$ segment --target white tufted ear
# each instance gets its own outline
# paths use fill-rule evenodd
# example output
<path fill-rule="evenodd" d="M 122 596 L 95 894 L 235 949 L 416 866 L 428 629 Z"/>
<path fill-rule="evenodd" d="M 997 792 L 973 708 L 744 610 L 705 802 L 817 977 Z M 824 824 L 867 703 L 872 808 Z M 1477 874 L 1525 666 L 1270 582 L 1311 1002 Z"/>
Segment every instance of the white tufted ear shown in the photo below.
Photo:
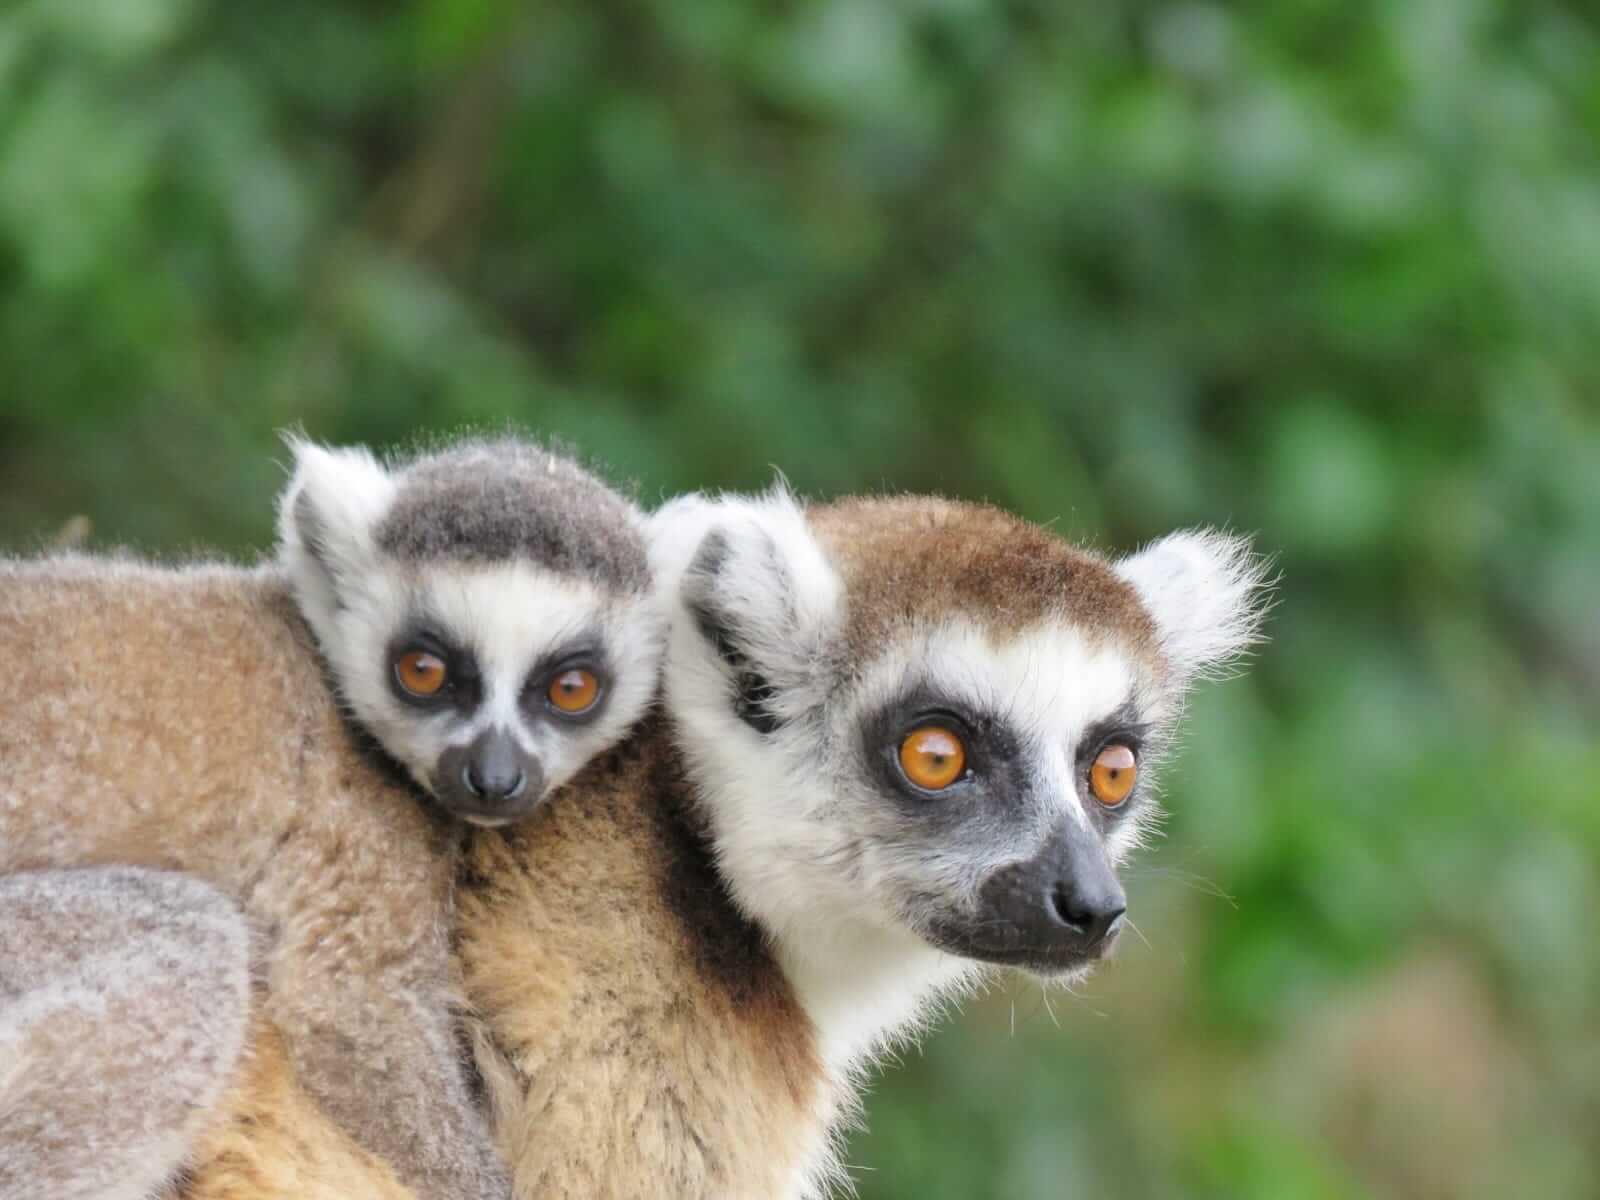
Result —
<path fill-rule="evenodd" d="M 285 440 L 294 460 L 294 471 L 280 498 L 278 518 L 279 556 L 291 579 L 298 603 L 320 638 L 331 631 L 340 585 L 367 567 L 373 554 L 372 532 L 396 494 L 394 480 L 370 452 L 362 447 L 325 448 L 291 434 Z"/>
<path fill-rule="evenodd" d="M 1200 529 L 1171 533 L 1116 563 L 1117 572 L 1135 587 L 1158 627 L 1164 651 L 1183 682 L 1225 666 L 1259 638 L 1269 584 L 1267 563 L 1252 552 L 1248 539 L 1212 530 Z"/>
<path fill-rule="evenodd" d="M 781 484 L 759 496 L 685 497 L 667 504 L 650 519 L 651 562 L 657 588 L 673 605 L 679 621 L 692 626 L 744 687 L 756 689 L 780 709 L 786 706 L 780 694 L 801 686 L 809 679 L 820 649 L 838 625 L 843 609 L 843 585 L 810 528 L 802 507 Z"/>

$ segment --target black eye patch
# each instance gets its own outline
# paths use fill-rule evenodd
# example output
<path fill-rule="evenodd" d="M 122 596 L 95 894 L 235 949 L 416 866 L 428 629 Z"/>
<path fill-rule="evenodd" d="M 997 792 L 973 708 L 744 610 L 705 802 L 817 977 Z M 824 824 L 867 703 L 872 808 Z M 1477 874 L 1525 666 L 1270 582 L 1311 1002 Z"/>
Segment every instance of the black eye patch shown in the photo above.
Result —
<path fill-rule="evenodd" d="M 1086 769 L 1100 750 L 1110 741 L 1121 741 L 1137 751 L 1151 738 L 1153 726 L 1143 720 L 1135 701 L 1130 698 L 1109 715 L 1093 723 L 1085 729 L 1076 746 L 1075 761 L 1081 769 Z"/>
<path fill-rule="evenodd" d="M 424 711 L 452 710 L 469 715 L 483 702 L 483 688 L 481 671 L 474 653 L 440 634 L 434 624 L 417 622 L 407 626 L 390 641 L 385 652 L 384 668 L 392 694 L 409 707 Z M 420 696 L 404 688 L 396 676 L 394 665 L 403 655 L 418 650 L 438 659 L 445 664 L 446 681 L 436 694 Z"/>
<path fill-rule="evenodd" d="M 558 720 L 569 723 L 575 720 L 587 723 L 599 717 L 608 706 L 615 673 L 603 640 L 597 631 L 585 630 L 542 654 L 530 669 L 524 680 L 519 703 L 525 715 L 531 720 Z M 599 693 L 593 704 L 579 715 L 554 712 L 549 702 L 549 687 L 557 675 L 570 670 L 587 670 L 595 676 L 599 684 Z"/>
<path fill-rule="evenodd" d="M 1004 720 L 953 698 L 932 687 L 919 684 L 866 716 L 861 723 L 863 755 L 887 793 L 916 813 L 947 806 L 944 799 L 934 800 L 907 780 L 899 764 L 900 743 L 914 730 L 927 725 L 947 727 L 960 738 L 966 757 L 966 777 L 939 793 L 942 798 L 981 797 L 1005 806 L 1021 796 L 1027 780 L 1024 744 Z"/>

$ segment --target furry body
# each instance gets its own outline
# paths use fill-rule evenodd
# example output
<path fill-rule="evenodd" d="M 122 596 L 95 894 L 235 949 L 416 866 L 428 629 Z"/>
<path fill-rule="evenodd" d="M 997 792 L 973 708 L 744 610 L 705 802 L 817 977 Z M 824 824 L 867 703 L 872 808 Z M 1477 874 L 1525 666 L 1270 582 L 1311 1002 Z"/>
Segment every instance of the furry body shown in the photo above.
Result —
<path fill-rule="evenodd" d="M 737 910 L 717 874 L 667 723 L 658 718 L 577 777 L 559 801 L 510 831 L 475 831 L 465 865 L 458 911 L 458 954 L 474 1007 L 470 1022 L 500 1149 L 513 1171 L 518 1200 L 631 1200 L 643 1196 L 714 1200 L 768 1200 L 811 1192 L 808 1174 L 824 1162 L 838 1095 L 827 1083 L 814 1030 L 759 929 Z M 387 1166 L 353 1148 L 295 1086 L 270 1028 L 252 1037 L 251 1060 L 178 1200 L 281 1200 L 289 1194 L 319 1200 L 405 1200 Z"/>
<path fill-rule="evenodd" d="M 298 1083 L 282 1036 L 268 1020 L 258 1018 L 251 1029 L 247 1050 L 222 1105 L 207 1112 L 207 1123 L 194 1142 L 190 1157 L 192 1165 L 159 1200 L 415 1200 L 415 1193 L 401 1183 L 387 1164 L 344 1133 Z"/>
<path fill-rule="evenodd" d="M 142 1200 L 157 1188 L 210 1119 L 209 1108 L 227 1086 L 245 1034 L 249 997 L 249 938 L 243 915 L 222 894 L 192 878 L 160 872 L 110 867 L 102 870 L 25 872 L 0 879 L 0 1197 L 10 1200 L 47 1196 L 52 1200 Z"/>
<path fill-rule="evenodd" d="M 449 958 L 448 922 L 458 837 L 353 736 L 322 676 L 320 662 L 279 569 L 208 566 L 172 570 L 128 562 L 67 558 L 0 565 L 0 657 L 13 666 L 12 685 L 28 689 L 7 702 L 0 726 L 0 873 L 130 863 L 187 872 L 237 902 L 251 924 L 262 1014 L 282 1031 L 298 1079 L 342 1125 L 390 1162 L 414 1164 L 424 1195 L 492 1195 L 500 1186 L 498 1161 L 472 1152 L 487 1141 L 458 1061 L 451 1016 L 460 996 Z M 50 1180 L 36 1180 L 39 1195 L 57 1195 Z M 117 1110 L 110 1111 L 107 1136 L 115 1137 Z"/>
<path fill-rule="evenodd" d="M 759 929 L 736 909 L 720 880 L 666 723 L 653 720 L 624 748 L 592 765 L 557 803 L 514 831 L 475 834 L 464 877 L 459 914 L 459 956 L 474 1008 L 480 1063 L 502 1152 L 513 1169 L 516 1194 L 522 1198 L 781 1197 L 799 1194 L 804 1167 L 820 1158 L 833 1114 L 811 1025 Z"/>

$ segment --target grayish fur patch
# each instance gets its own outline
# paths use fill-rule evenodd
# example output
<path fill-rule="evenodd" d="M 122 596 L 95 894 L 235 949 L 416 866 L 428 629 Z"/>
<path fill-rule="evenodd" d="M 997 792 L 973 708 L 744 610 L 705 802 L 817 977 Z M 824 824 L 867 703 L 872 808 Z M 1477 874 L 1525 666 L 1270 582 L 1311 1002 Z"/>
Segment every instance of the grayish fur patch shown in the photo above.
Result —
<path fill-rule="evenodd" d="M 17 873 L 0 880 L 0 1196 L 85 1200 L 136 1200 L 149 1195 L 177 1170 L 210 1105 L 220 1095 L 243 1045 L 249 998 L 249 939 L 244 916 L 224 895 L 198 880 L 168 872 L 113 867 Z"/>
<path fill-rule="evenodd" d="M 398 469 L 396 499 L 375 530 L 375 542 L 384 553 L 403 561 L 501 562 L 520 558 L 560 574 L 584 577 L 623 593 L 643 593 L 650 583 L 643 542 L 626 501 L 602 481 L 565 456 L 523 440 L 502 438 L 467 442 L 413 459 Z"/>

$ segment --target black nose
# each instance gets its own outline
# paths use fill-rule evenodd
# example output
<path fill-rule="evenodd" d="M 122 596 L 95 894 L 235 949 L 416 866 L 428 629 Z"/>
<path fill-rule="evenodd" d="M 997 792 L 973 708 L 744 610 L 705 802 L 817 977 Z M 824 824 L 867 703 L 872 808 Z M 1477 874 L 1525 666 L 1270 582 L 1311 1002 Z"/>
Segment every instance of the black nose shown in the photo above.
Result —
<path fill-rule="evenodd" d="M 1081 939 L 1084 950 L 1092 950 L 1113 938 L 1120 930 L 1127 907 L 1124 892 L 1108 878 L 1098 886 L 1082 886 L 1076 881 L 1060 881 L 1051 889 L 1047 901 L 1047 911 L 1056 922 Z"/>
<path fill-rule="evenodd" d="M 490 761 L 471 761 L 463 768 L 463 782 L 470 793 L 491 802 L 514 799 L 524 790 L 527 780 L 525 771 L 514 763 Z"/>
<path fill-rule="evenodd" d="M 517 799 L 530 785 L 530 768 L 537 771 L 537 765 L 525 754 L 512 736 L 501 731 L 495 731 L 478 739 L 469 749 L 462 771 L 462 778 L 468 792 L 492 807 Z"/>
<path fill-rule="evenodd" d="M 544 794 L 544 776 L 537 758 L 522 749 L 511 731 L 496 728 L 483 732 L 471 744 L 452 747 L 443 754 L 433 778 L 433 790 L 440 801 L 457 815 L 480 822 L 499 823 L 524 816 L 536 807 Z"/>

